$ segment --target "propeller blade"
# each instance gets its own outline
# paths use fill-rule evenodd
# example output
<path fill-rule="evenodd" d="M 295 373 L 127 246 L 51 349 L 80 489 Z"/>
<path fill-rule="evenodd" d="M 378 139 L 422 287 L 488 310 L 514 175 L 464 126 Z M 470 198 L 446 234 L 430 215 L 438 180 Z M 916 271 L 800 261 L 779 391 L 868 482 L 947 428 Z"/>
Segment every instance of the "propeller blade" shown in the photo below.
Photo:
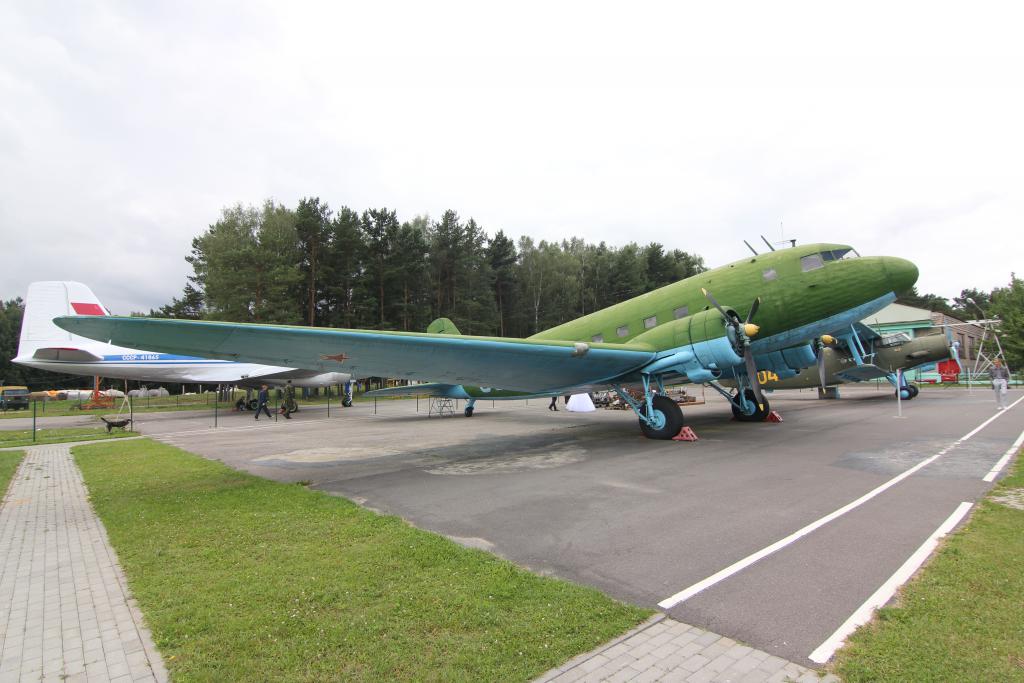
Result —
<path fill-rule="evenodd" d="M 764 400 L 753 355 L 748 348 L 744 355 L 744 359 L 747 373 L 755 398 L 758 404 L 763 404 Z"/>
<path fill-rule="evenodd" d="M 702 293 L 709 301 L 721 314 L 726 320 L 729 320 L 728 316 L 725 310 L 721 307 L 717 301 L 709 291 L 705 288 L 701 288 Z"/>
<path fill-rule="evenodd" d="M 820 385 L 823 389 L 826 387 L 826 381 L 825 358 L 824 354 L 825 346 L 819 346 L 817 356 L 817 368 L 819 377 Z"/>
<path fill-rule="evenodd" d="M 756 297 L 746 318 L 745 323 L 750 323 L 757 311 L 759 307 L 760 303 L 760 297 Z"/>

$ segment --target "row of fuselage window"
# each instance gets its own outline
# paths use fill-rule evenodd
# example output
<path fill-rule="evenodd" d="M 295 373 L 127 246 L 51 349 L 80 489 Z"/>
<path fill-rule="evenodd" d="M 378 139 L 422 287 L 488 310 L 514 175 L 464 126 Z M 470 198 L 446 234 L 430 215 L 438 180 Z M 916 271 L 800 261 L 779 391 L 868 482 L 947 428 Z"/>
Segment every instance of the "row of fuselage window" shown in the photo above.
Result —
<path fill-rule="evenodd" d="M 642 322 L 644 329 L 652 329 L 658 325 L 657 315 L 653 315 L 643 320 Z M 674 309 L 673 314 L 675 319 L 679 319 L 689 315 L 688 306 L 682 306 Z M 616 328 L 616 336 L 620 338 L 629 336 L 630 332 L 629 325 L 623 325 Z M 604 334 L 596 334 L 592 336 L 592 341 L 596 343 L 600 343 L 604 342 Z"/>

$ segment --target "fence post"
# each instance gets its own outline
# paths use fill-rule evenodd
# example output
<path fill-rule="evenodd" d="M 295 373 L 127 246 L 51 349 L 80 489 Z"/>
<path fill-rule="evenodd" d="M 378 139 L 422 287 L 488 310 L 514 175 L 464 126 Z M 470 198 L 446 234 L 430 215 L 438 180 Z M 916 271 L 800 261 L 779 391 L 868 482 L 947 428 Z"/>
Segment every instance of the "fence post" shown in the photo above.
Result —
<path fill-rule="evenodd" d="M 330 400 L 331 396 L 330 387 L 328 387 L 327 392 L 327 416 L 329 419 L 330 415 Z"/>
<path fill-rule="evenodd" d="M 32 434 L 32 441 L 36 443 L 36 427 L 37 405 L 38 402 L 34 400 L 33 403 L 33 411 Z"/>

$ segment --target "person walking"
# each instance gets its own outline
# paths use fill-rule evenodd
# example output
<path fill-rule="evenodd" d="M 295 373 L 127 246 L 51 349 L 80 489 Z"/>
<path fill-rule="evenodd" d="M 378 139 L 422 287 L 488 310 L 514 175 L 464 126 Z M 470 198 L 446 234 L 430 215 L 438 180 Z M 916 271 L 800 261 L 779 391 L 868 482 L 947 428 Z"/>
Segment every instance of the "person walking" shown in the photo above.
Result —
<path fill-rule="evenodd" d="M 257 406 L 255 418 L 258 421 L 261 411 L 265 413 L 269 419 L 272 417 L 268 407 L 269 397 L 268 385 L 262 384 L 257 396 Z"/>
<path fill-rule="evenodd" d="M 557 403 L 558 396 L 552 396 L 550 403 L 548 407 L 549 411 L 553 410 L 558 412 Z"/>
<path fill-rule="evenodd" d="M 1000 359 L 996 359 L 993 363 L 993 367 L 989 371 L 992 383 L 992 387 L 996 393 L 997 410 L 1005 410 L 1007 407 L 1007 399 L 1008 385 L 1010 377 L 1008 369 L 1004 367 Z"/>
<path fill-rule="evenodd" d="M 290 419 L 290 414 L 298 409 L 295 399 L 295 389 L 290 380 L 286 381 L 284 403 L 282 407 L 282 413 L 286 419 Z"/>

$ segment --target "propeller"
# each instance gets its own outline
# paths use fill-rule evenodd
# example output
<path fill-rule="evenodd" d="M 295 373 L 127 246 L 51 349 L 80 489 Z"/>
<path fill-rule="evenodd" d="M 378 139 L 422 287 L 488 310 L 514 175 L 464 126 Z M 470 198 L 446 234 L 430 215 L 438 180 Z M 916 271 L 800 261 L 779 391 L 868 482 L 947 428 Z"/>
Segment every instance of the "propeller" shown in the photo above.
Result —
<path fill-rule="evenodd" d="M 760 298 L 756 296 L 745 320 L 741 322 L 735 312 L 727 312 L 707 289 L 701 288 L 702 293 L 708 300 L 722 315 L 730 341 L 743 358 L 746 370 L 753 392 L 758 403 L 764 403 L 764 400 L 753 355 L 750 351 L 750 337 L 755 336 L 759 331 L 759 326 L 751 322 L 759 307 Z"/>

